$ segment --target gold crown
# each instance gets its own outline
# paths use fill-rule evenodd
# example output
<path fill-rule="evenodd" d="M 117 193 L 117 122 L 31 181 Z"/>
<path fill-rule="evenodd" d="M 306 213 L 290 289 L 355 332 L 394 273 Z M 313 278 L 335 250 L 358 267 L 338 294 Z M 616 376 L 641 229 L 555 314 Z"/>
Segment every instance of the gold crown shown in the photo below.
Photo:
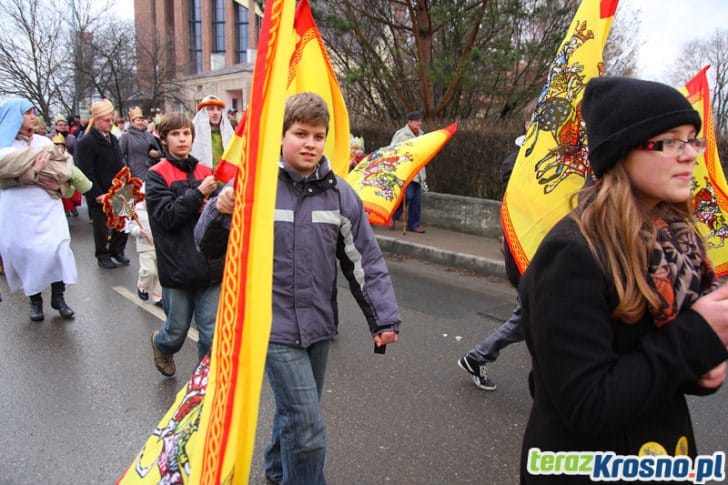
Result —
<path fill-rule="evenodd" d="M 128 111 L 129 117 L 130 122 L 136 118 L 144 118 L 143 113 L 141 108 L 137 106 L 132 108 Z"/>
<path fill-rule="evenodd" d="M 55 144 L 60 144 L 65 146 L 65 140 L 62 134 L 60 133 L 58 133 L 52 137 L 52 142 Z"/>

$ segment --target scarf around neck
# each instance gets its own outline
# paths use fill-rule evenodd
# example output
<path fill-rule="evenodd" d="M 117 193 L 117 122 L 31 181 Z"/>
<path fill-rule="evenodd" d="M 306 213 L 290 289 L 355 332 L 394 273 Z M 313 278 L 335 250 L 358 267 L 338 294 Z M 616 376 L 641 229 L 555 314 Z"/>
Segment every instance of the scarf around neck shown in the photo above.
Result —
<path fill-rule="evenodd" d="M 655 290 L 660 302 L 659 307 L 651 312 L 656 326 L 661 327 L 676 318 L 680 311 L 690 307 L 699 297 L 711 292 L 718 287 L 718 283 L 712 265 L 705 255 L 704 247 L 690 224 L 680 219 L 670 220 L 660 218 L 656 223 L 657 240 L 650 254 L 648 268 L 648 281 Z"/>

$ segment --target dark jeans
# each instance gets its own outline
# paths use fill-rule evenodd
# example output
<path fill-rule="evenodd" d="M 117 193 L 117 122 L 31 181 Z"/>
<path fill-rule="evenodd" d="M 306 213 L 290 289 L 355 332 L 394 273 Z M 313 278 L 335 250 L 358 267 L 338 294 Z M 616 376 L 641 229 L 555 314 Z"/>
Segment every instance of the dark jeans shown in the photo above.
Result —
<path fill-rule="evenodd" d="M 127 233 L 117 231 L 110 229 L 106 226 L 106 217 L 101 204 L 89 204 L 89 215 L 93 221 L 93 228 L 95 247 L 95 258 L 102 258 L 109 257 L 116 254 L 124 252 L 128 237 Z"/>
<path fill-rule="evenodd" d="M 264 455 L 265 474 L 272 480 L 293 485 L 325 485 L 324 468 L 326 449 L 326 429 L 320 406 L 320 399 L 323 388 L 329 345 L 328 341 L 315 343 L 307 349 L 303 349 L 274 344 L 269 344 L 265 370 L 275 398 L 276 406 L 273 421 L 271 442 L 265 450 Z"/>
<path fill-rule="evenodd" d="M 405 193 L 405 200 L 407 212 L 406 217 L 407 229 L 411 230 L 420 226 L 421 224 L 420 212 L 421 200 L 421 184 L 414 182 L 410 182 L 407 187 Z M 401 216 L 403 208 L 402 204 L 400 204 L 393 216 L 395 220 L 399 220 Z"/>
<path fill-rule="evenodd" d="M 525 340 L 522 327 L 522 309 L 519 301 L 517 304 L 511 316 L 490 334 L 483 341 L 472 348 L 467 355 L 481 363 L 485 363 L 494 362 L 498 357 L 501 349 L 511 344 Z"/>

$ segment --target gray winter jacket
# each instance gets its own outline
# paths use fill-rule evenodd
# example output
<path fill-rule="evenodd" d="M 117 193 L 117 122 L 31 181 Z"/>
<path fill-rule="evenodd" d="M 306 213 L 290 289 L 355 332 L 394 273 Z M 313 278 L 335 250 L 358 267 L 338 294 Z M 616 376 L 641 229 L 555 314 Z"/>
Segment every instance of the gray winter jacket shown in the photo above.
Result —
<path fill-rule="evenodd" d="M 306 348 L 317 342 L 332 339 L 337 332 L 338 321 L 337 296 L 337 257 L 354 296 L 366 317 L 372 335 L 387 331 L 399 331 L 400 317 L 391 280 L 382 254 L 358 196 L 346 182 L 331 171 L 325 156 L 316 171 L 305 179 L 281 163 L 278 179 L 274 229 L 273 302 L 273 316 L 270 343 Z M 208 257 L 217 257 L 225 251 L 232 216 L 218 213 L 215 199 L 210 199 L 195 228 L 195 239 L 199 250 Z"/>

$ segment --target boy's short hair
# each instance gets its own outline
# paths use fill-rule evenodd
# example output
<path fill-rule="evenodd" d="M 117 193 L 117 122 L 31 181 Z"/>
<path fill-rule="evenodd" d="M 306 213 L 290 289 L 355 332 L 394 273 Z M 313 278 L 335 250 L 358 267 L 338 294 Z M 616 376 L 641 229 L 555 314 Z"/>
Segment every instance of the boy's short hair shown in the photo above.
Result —
<path fill-rule="evenodd" d="M 158 135 L 161 141 L 165 141 L 168 134 L 173 130 L 184 128 L 190 128 L 194 140 L 195 132 L 194 126 L 192 123 L 185 115 L 179 112 L 172 112 L 164 115 L 160 120 L 156 127 L 157 129 Z"/>
<path fill-rule="evenodd" d="M 285 108 L 283 130 L 283 135 L 296 122 L 325 126 L 327 134 L 328 133 L 329 121 L 330 117 L 327 104 L 319 95 L 311 92 L 303 92 L 289 96 L 286 101 Z"/>

